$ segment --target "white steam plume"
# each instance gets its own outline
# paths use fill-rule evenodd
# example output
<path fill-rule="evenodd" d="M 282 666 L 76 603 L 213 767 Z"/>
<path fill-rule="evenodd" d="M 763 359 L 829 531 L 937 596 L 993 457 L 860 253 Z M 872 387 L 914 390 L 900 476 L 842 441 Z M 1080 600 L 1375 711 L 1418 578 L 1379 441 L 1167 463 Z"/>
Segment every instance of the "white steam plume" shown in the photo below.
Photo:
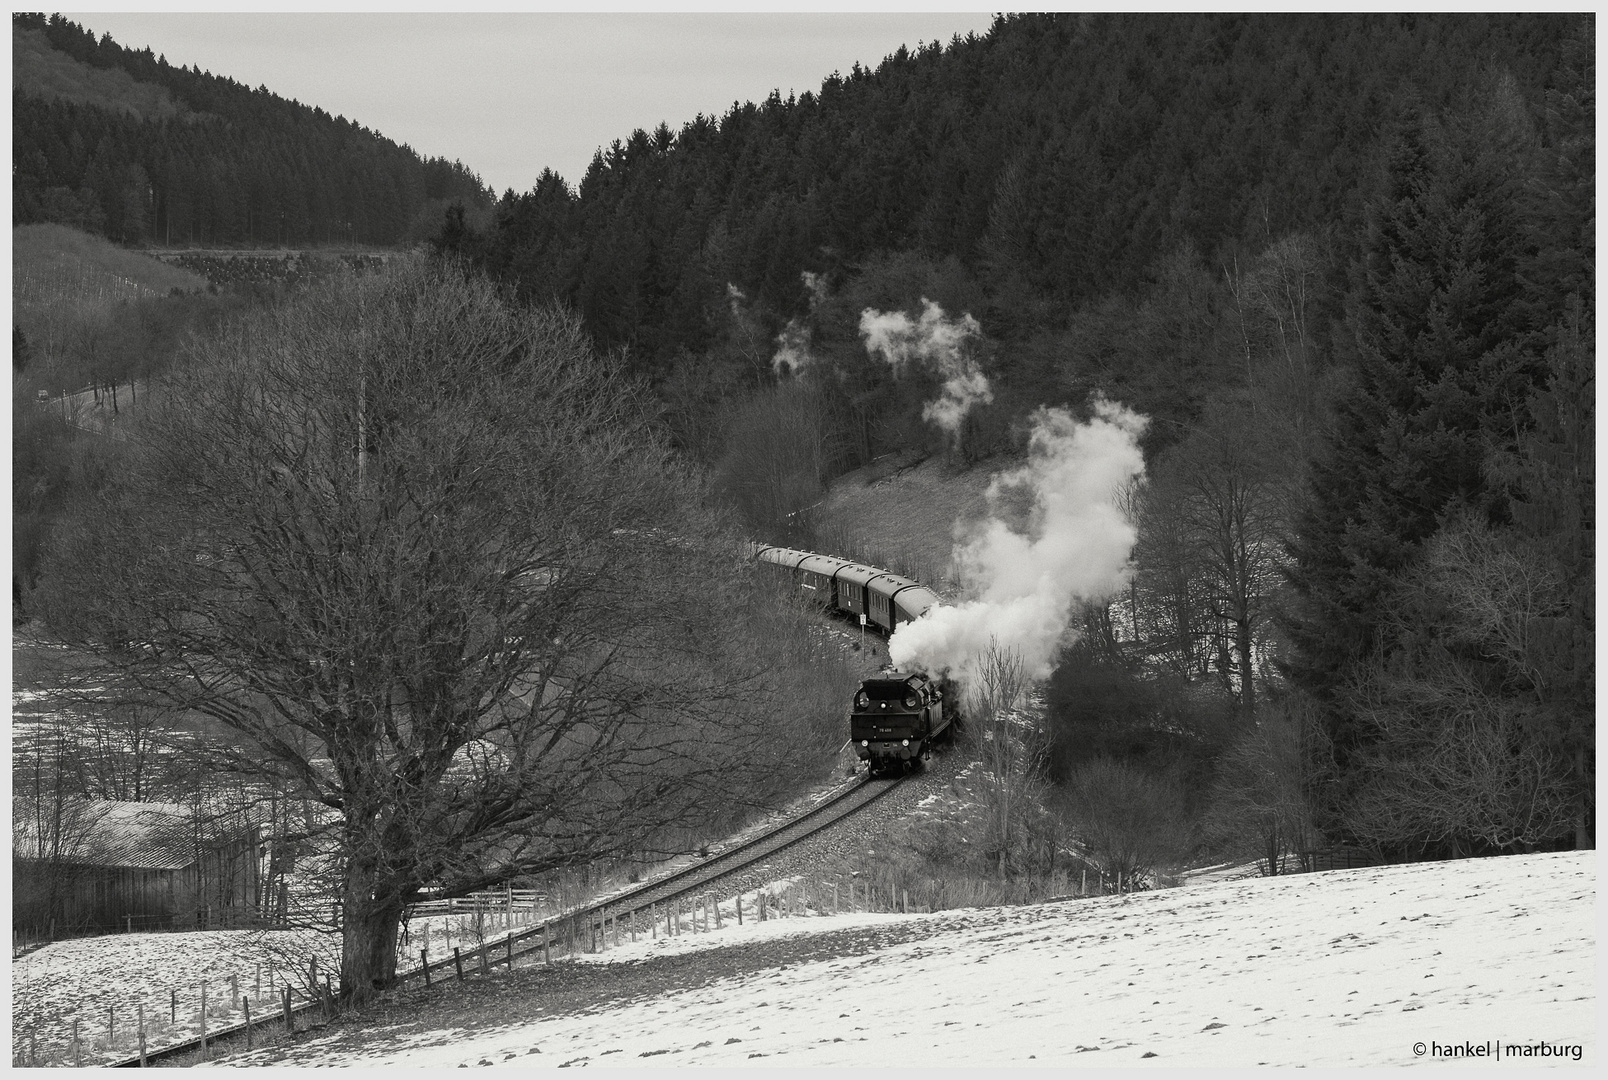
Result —
<path fill-rule="evenodd" d="M 880 312 L 870 308 L 863 309 L 859 328 L 869 355 L 881 354 L 899 376 L 909 363 L 920 362 L 944 378 L 941 396 L 923 408 L 923 418 L 957 437 L 964 417 L 974 404 L 992 402 L 993 396 L 987 379 L 978 367 L 967 345 L 981 336 L 981 326 L 969 312 L 956 321 L 947 318 L 939 305 L 922 297 L 923 311 L 919 321 L 912 321 L 904 312 Z"/>
<path fill-rule="evenodd" d="M 916 621 L 897 628 L 888 645 L 894 664 L 967 674 L 992 640 L 1021 654 L 1026 675 L 1038 680 L 1051 673 L 1059 647 L 1067 640 L 1075 602 L 1103 602 L 1126 585 L 1136 532 L 1116 503 L 1119 491 L 1143 474 L 1143 457 L 1137 441 L 1149 421 L 1123 406 L 1096 397 L 1094 419 L 1080 423 L 1063 409 L 1041 408 L 1035 415 L 1028 462 L 1017 470 L 996 475 L 987 490 L 990 517 L 969 529 L 957 524 L 956 560 L 964 586 L 976 598 L 956 606 L 937 605 Z M 1032 498 L 1024 532 L 1005 521 L 1006 500 L 1019 501 L 1024 494 Z"/>
<path fill-rule="evenodd" d="M 812 358 L 810 351 L 811 333 L 809 326 L 802 325 L 795 319 L 790 319 L 787 325 L 775 339 L 779 348 L 772 360 L 773 370 L 779 378 L 784 367 L 792 374 L 796 375 L 810 365 Z"/>

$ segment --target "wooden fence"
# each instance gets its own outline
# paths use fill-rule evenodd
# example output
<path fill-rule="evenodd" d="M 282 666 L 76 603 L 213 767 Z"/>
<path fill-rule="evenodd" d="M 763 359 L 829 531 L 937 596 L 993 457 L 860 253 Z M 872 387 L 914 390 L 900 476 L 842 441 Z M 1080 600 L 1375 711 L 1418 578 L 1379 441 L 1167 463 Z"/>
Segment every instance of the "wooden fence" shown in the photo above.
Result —
<path fill-rule="evenodd" d="M 547 900 L 546 894 L 534 890 L 506 889 L 474 892 L 462 897 L 420 901 L 408 907 L 405 918 L 410 919 L 439 915 L 532 912 Z"/>

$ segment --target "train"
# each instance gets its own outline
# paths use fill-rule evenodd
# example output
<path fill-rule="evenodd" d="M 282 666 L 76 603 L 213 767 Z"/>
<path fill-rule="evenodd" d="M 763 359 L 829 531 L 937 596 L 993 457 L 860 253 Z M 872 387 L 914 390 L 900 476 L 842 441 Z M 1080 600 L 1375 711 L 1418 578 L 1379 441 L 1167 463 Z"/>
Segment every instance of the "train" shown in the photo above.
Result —
<path fill-rule="evenodd" d="M 872 625 L 889 635 L 900 625 L 913 621 L 940 602 L 935 592 L 916 581 L 873 567 L 869 567 L 826 555 L 786 548 L 760 545 L 755 555 L 762 564 L 773 567 L 790 576 L 803 596 L 832 612 L 861 617 L 861 625 Z"/>
<path fill-rule="evenodd" d="M 849 737 L 857 757 L 866 763 L 871 777 L 892 775 L 912 769 L 927 759 L 935 743 L 951 734 L 957 717 L 952 702 L 956 696 L 953 686 L 922 671 L 903 671 L 890 667 L 862 681 L 849 711 Z M 886 635 L 919 617 L 941 601 L 935 592 L 918 582 L 883 570 L 826 555 L 782 547 L 758 545 L 754 554 L 761 564 L 794 583 L 801 596 L 829 612 L 857 618 L 861 626 L 873 626 Z"/>

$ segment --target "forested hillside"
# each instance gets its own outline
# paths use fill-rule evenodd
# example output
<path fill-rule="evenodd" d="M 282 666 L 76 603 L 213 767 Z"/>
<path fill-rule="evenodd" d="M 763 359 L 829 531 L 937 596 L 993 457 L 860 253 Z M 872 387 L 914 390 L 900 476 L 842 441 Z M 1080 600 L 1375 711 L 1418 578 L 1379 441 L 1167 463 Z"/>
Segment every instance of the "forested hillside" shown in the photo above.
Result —
<path fill-rule="evenodd" d="M 1193 821 L 1204 839 L 1259 850 L 1274 870 L 1287 854 L 1342 841 L 1394 859 L 1593 842 L 1594 19 L 1582 15 L 1001 16 L 987 35 L 924 48 L 826 79 L 819 91 L 627 137 L 600 154 L 574 191 L 552 174 L 502 205 L 483 233 L 452 217 L 436 242 L 499 275 L 528 299 L 573 304 L 598 342 L 620 348 L 656 387 L 681 446 L 710 465 L 758 535 L 812 542 L 824 483 L 889 451 L 930 450 L 960 465 L 1023 449 L 1034 409 L 1106 396 L 1145 415 L 1146 476 L 1126 506 L 1139 534 L 1127 595 L 1084 612 L 1084 632 L 1049 682 L 1056 737 L 1047 762 L 1085 807 L 1146 805 L 1150 822 Z"/>
<path fill-rule="evenodd" d="M 430 234 L 450 201 L 478 205 L 490 199 L 477 177 L 459 163 L 421 157 L 355 122 L 200 70 L 173 66 L 147 49 L 126 48 L 56 15 L 13 15 L 13 223 L 57 222 L 132 244 L 301 247 L 326 244 L 389 246 Z"/>
<path fill-rule="evenodd" d="M 610 343 L 630 342 L 663 364 L 681 348 L 702 351 L 719 335 L 728 280 L 780 320 L 808 310 L 801 270 L 829 274 L 836 285 L 878 253 L 911 252 L 936 261 L 952 256 L 993 291 L 997 329 L 1021 330 L 1029 292 L 1064 304 L 1141 284 L 1161 256 L 1189 241 L 1207 258 L 1256 248 L 1291 232 L 1354 231 L 1390 112 L 1409 99 L 1436 110 L 1464 102 L 1475 89 L 1507 75 L 1531 99 L 1557 78 L 1563 43 L 1579 30 L 1565 17 L 1025 16 L 1002 17 L 987 36 L 895 54 L 874 70 L 858 68 L 795 100 L 770 99 L 672 130 L 638 131 L 597 157 L 574 193 L 550 176 L 503 210 L 486 261 L 536 293 L 554 293 L 580 306 L 597 336 Z"/>

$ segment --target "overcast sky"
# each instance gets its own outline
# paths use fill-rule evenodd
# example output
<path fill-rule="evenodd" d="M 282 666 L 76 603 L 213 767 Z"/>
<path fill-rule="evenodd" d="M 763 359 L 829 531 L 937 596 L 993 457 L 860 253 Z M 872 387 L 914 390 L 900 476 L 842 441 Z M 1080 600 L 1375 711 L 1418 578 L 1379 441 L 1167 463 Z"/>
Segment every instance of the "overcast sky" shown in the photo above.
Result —
<path fill-rule="evenodd" d="M 422 154 L 460 160 L 498 192 L 528 190 L 545 166 L 576 184 L 598 148 L 666 120 L 674 130 L 699 113 L 719 117 L 736 101 L 761 101 L 774 87 L 786 94 L 814 90 L 833 70 L 847 72 L 856 61 L 873 68 L 900 45 L 986 32 L 993 18 L 987 13 L 783 14 L 410 14 L 154 13 L 64 13 L 68 18 L 129 48 L 149 47 L 174 65 L 193 65 L 353 119 Z"/>

